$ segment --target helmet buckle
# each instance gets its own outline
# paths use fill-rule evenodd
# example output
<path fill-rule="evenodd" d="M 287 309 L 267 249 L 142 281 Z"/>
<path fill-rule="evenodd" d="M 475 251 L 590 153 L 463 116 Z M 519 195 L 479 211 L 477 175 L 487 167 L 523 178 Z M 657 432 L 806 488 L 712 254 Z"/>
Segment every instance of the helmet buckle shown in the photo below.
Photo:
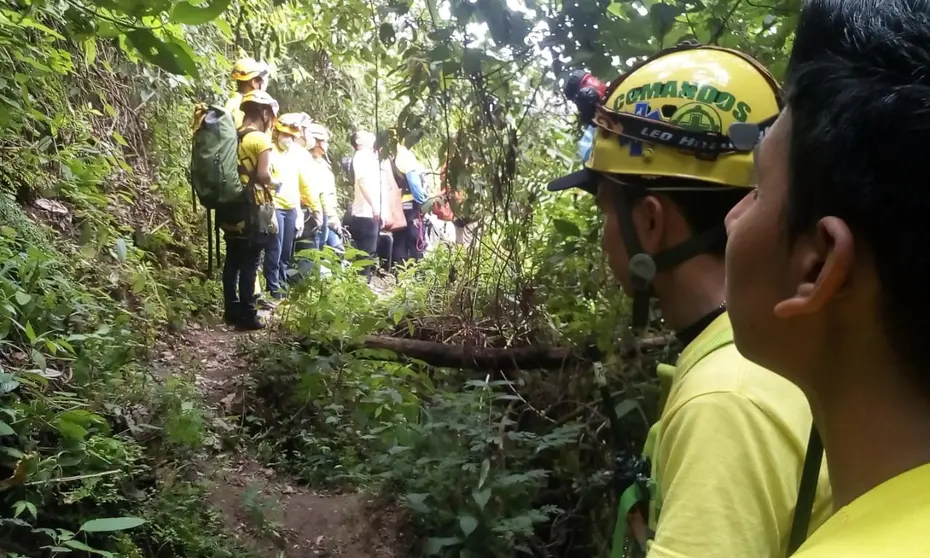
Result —
<path fill-rule="evenodd" d="M 630 258 L 629 263 L 629 270 L 634 290 L 643 291 L 648 290 L 657 272 L 657 267 L 654 259 L 651 255 L 644 253 L 637 253 Z"/>

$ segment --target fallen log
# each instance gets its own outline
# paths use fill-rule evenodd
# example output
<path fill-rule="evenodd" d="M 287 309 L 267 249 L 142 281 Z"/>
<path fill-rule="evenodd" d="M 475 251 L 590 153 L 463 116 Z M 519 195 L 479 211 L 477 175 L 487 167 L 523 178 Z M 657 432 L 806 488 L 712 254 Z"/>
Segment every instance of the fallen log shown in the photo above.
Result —
<path fill-rule="evenodd" d="M 531 347 L 493 348 L 453 345 L 437 342 L 381 336 L 366 336 L 358 348 L 388 350 L 404 357 L 422 361 L 432 366 L 480 370 L 505 370 L 560 369 L 564 367 L 584 362 L 588 363 L 602 360 L 606 355 L 594 345 L 582 348 L 560 347 Z M 624 346 L 621 350 L 621 355 L 627 357 L 635 356 L 637 352 L 652 353 L 663 349 L 675 339 L 670 335 L 659 335 L 641 340 L 637 343 Z"/>

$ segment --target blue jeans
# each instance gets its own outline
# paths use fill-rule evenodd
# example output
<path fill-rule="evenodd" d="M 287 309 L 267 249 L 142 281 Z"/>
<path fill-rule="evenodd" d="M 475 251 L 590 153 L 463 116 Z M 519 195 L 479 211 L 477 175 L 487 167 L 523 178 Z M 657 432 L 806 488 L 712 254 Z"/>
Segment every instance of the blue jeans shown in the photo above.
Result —
<path fill-rule="evenodd" d="M 246 236 L 241 233 L 235 233 L 225 232 L 226 254 L 222 279 L 224 294 L 224 305 L 227 315 L 243 318 L 250 318 L 256 314 L 255 305 L 255 281 L 260 262 L 261 246 L 253 242 Z"/>
<path fill-rule="evenodd" d="M 344 252 L 344 247 L 341 239 L 339 235 L 328 227 L 329 222 L 328 217 L 324 215 L 322 224 L 317 234 L 316 245 L 321 249 L 326 246 L 332 247 L 335 251 L 340 253 Z"/>
<path fill-rule="evenodd" d="M 277 239 L 266 248 L 264 264 L 264 274 L 266 282 L 266 287 L 274 298 L 282 298 L 281 288 L 287 284 L 287 271 L 293 258 L 298 214 L 298 209 L 285 210 L 281 209 L 276 210 L 279 230 Z"/>

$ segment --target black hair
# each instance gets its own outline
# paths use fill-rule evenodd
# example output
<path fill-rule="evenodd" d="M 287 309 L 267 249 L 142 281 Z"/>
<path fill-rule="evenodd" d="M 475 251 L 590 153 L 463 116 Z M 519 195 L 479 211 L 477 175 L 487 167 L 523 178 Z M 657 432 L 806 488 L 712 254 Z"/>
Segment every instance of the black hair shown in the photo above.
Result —
<path fill-rule="evenodd" d="M 268 123 L 265 118 L 266 112 L 273 112 L 273 110 L 270 106 L 250 101 L 241 104 L 240 109 L 243 113 L 245 121 L 261 120 L 267 127 Z"/>
<path fill-rule="evenodd" d="M 882 320 L 886 335 L 899 358 L 917 373 L 924 392 L 930 395 L 930 375 L 920 372 L 927 336 L 923 331 L 930 306 L 926 290 L 930 282 L 930 181 L 925 161 L 930 140 L 930 3 L 926 0 L 807 0 L 802 8 L 786 79 L 787 102 L 791 123 L 789 135 L 789 178 L 786 217 L 788 241 L 793 242 L 826 215 L 842 218 L 854 233 L 857 243 L 870 250 L 881 285 Z"/>

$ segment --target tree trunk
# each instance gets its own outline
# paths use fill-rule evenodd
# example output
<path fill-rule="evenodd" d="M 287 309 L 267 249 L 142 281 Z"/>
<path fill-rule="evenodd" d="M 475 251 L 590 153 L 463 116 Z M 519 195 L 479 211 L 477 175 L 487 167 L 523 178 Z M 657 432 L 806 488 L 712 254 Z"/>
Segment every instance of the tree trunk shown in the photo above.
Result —
<path fill-rule="evenodd" d="M 367 336 L 358 348 L 387 350 L 407 358 L 423 361 L 431 366 L 480 370 L 505 370 L 559 369 L 583 362 L 600 361 L 605 355 L 594 346 L 578 349 L 563 347 L 484 348 L 452 345 L 436 342 L 380 336 Z M 638 350 L 647 353 L 663 349 L 673 340 L 673 336 L 661 335 L 646 338 L 631 346 L 625 347 L 622 351 L 623 356 L 634 356 Z"/>

